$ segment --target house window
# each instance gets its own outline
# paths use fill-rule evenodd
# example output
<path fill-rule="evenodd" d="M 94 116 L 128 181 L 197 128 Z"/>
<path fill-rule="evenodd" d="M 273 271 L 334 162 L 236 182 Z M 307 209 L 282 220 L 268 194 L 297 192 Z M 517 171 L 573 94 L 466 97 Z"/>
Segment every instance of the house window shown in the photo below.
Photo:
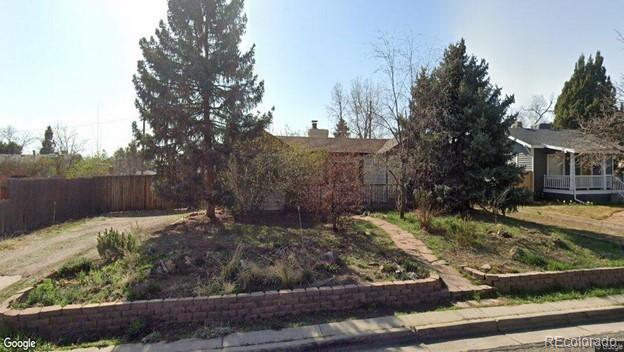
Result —
<path fill-rule="evenodd" d="M 602 175 L 602 163 L 600 162 L 592 165 L 593 162 L 591 158 L 588 158 L 581 155 L 576 157 L 576 175 L 590 176 L 593 175 L 595 176 Z M 606 175 L 612 175 L 614 162 L 612 156 L 605 159 L 606 165 Z"/>
<path fill-rule="evenodd" d="M 547 154 L 547 175 L 554 176 L 559 176 L 564 175 L 564 154 L 560 153 L 553 154 Z"/>
<path fill-rule="evenodd" d="M 592 175 L 601 175 L 602 173 L 602 165 L 593 165 L 592 168 Z"/>

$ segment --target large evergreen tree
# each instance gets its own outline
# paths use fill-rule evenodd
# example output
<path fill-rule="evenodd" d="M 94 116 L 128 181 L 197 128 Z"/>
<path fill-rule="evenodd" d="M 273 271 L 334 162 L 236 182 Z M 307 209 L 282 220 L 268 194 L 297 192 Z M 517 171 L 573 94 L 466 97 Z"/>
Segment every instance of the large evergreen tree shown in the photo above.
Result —
<path fill-rule="evenodd" d="M 575 66 L 574 71 L 570 79 L 565 82 L 564 86 L 555 106 L 555 118 L 554 123 L 556 128 L 565 128 L 574 129 L 579 128 L 582 123 L 609 112 L 613 111 L 616 105 L 616 91 L 609 77 L 606 73 L 606 69 L 603 65 L 604 59 L 598 50 L 595 58 L 589 57 L 586 62 L 584 55 L 580 56 Z"/>
<path fill-rule="evenodd" d="M 144 135 L 137 133 L 137 139 L 144 143 L 147 155 L 152 157 L 159 176 L 158 189 L 163 196 L 195 206 L 205 201 L 208 216 L 214 217 L 214 207 L 218 202 L 217 168 L 226 158 L 235 140 L 252 136 L 263 130 L 271 119 L 271 113 L 261 115 L 253 110 L 261 101 L 264 93 L 264 85 L 254 73 L 254 46 L 243 53 L 239 47 L 248 20 L 243 13 L 243 0 L 169 0 L 167 22 L 161 21 L 154 37 L 140 39 L 143 60 L 138 61 L 138 70 L 133 79 L 137 94 L 136 105 L 143 119 L 149 126 L 151 133 Z"/>
<path fill-rule="evenodd" d="M 40 150 L 40 154 L 45 155 L 54 154 L 55 150 L 55 145 L 53 132 L 51 126 L 48 126 L 45 131 L 44 134 L 44 138 L 42 141 L 42 147 Z"/>
<path fill-rule="evenodd" d="M 519 179 L 520 170 L 508 162 L 512 153 L 512 146 L 507 133 L 516 116 L 507 115 L 510 106 L 514 101 L 514 96 L 502 96 L 501 89 L 490 82 L 487 63 L 467 54 L 465 43 L 461 41 L 446 48 L 441 64 L 430 73 L 422 72 L 412 90 L 409 127 L 409 143 L 414 159 L 415 186 L 439 200 L 443 206 L 451 210 L 465 211 L 474 205 L 488 205 L 499 196 L 506 194 Z"/>

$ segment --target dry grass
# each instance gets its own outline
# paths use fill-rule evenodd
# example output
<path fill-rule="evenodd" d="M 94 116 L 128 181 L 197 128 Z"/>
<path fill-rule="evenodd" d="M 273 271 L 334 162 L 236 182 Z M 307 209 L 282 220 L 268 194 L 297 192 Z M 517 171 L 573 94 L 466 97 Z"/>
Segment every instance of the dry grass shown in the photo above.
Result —
<path fill-rule="evenodd" d="M 17 305 L 22 307 L 40 305 L 178 297 L 197 296 L 314 286 L 337 285 L 365 282 L 414 279 L 428 276 L 428 272 L 417 264 L 405 253 L 397 248 L 387 234 L 366 222 L 353 222 L 344 233 L 334 233 L 323 224 L 303 229 L 282 225 L 222 224 L 214 225 L 202 216 L 195 216 L 146 238 L 138 252 L 107 264 L 97 262 L 87 265 L 82 262 L 74 268 L 65 268 L 63 275 L 57 274 L 37 285 L 31 293 Z"/>
<path fill-rule="evenodd" d="M 610 205 L 592 205 L 576 204 L 571 204 L 541 205 L 521 207 L 520 211 L 524 213 L 533 214 L 539 214 L 544 212 L 549 213 L 556 213 L 565 215 L 597 220 L 603 220 L 610 217 L 617 212 L 624 211 L 624 206 L 616 204 Z"/>
<path fill-rule="evenodd" d="M 468 221 L 455 216 L 443 216 L 435 218 L 429 232 L 422 231 L 415 216 L 409 213 L 405 220 L 400 220 L 395 212 L 384 214 L 377 214 L 411 232 L 426 243 L 438 257 L 457 267 L 465 265 L 478 268 L 486 264 L 490 265 L 492 272 L 504 273 L 551 270 L 561 270 L 610 266 L 624 266 L 624 250 L 616 244 L 579 235 L 579 231 L 553 226 L 546 226 L 530 222 L 507 218 L 500 219 L 499 223 L 494 223 L 488 215 L 476 211 Z M 592 233 L 583 233 L 588 236 Z"/>

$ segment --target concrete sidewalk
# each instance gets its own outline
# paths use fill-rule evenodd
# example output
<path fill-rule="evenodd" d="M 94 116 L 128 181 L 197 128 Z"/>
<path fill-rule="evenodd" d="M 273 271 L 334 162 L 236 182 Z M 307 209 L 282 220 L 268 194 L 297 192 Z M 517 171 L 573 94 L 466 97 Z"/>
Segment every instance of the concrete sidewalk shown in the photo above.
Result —
<path fill-rule="evenodd" d="M 545 328 L 570 326 L 603 322 L 621 321 L 624 316 L 624 295 L 601 298 L 592 298 L 548 303 L 461 309 L 410 314 L 405 315 L 353 320 L 278 330 L 266 330 L 231 334 L 223 337 L 206 340 L 198 339 L 186 339 L 168 343 L 142 344 L 128 344 L 100 349 L 96 348 L 74 350 L 84 352 L 108 352 L 112 351 L 135 352 L 166 352 L 206 351 L 223 350 L 227 351 L 292 350 L 311 350 L 368 347 L 372 344 L 385 344 L 435 343 L 441 341 L 467 337 L 508 334 L 524 331 Z"/>
<path fill-rule="evenodd" d="M 540 351 L 555 351 L 554 347 L 545 347 L 546 337 L 574 338 L 583 337 L 595 337 L 602 338 L 606 336 L 619 340 L 623 340 L 624 322 L 611 322 L 581 325 L 551 329 L 518 332 L 514 333 L 468 338 L 463 338 L 446 341 L 430 343 L 415 343 L 402 346 L 363 348 L 358 350 L 362 352 L 369 351 L 400 352 L 429 352 L 442 351 L 446 352 L 475 351 Z M 564 349 L 568 351 L 595 351 L 594 348 L 579 349 Z M 564 351 L 561 347 L 559 350 Z"/>

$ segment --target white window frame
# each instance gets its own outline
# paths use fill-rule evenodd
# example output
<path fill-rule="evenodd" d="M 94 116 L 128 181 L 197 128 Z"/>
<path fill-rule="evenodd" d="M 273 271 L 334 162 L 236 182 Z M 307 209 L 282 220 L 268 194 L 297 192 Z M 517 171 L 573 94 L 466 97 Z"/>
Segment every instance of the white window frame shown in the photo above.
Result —
<path fill-rule="evenodd" d="M 565 173 L 565 154 L 563 153 L 550 153 L 552 154 L 547 154 L 547 173 L 545 173 L 549 176 L 566 176 Z M 550 170 L 551 158 L 556 156 L 562 158 L 561 163 L 561 174 L 559 175 L 552 175 L 550 174 Z"/>

